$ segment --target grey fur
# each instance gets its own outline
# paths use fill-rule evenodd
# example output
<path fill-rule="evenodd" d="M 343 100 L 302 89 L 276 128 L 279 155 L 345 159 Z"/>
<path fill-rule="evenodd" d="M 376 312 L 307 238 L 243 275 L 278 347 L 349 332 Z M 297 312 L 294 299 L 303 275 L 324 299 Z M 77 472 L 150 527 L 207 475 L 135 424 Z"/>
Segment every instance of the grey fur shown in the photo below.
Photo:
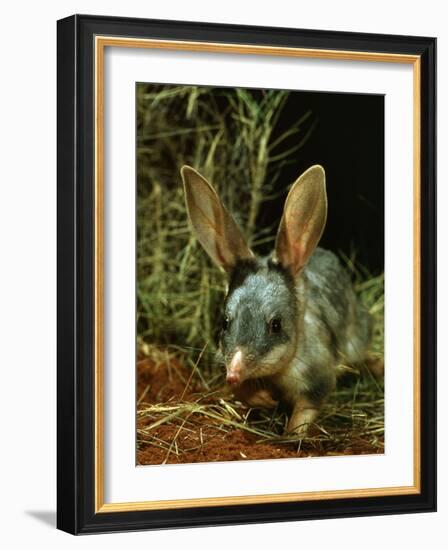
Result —
<path fill-rule="evenodd" d="M 336 256 L 328 250 L 317 248 L 300 274 L 294 279 L 269 259 L 254 261 L 248 270 L 247 264 L 237 265 L 230 279 L 229 289 L 224 308 L 224 315 L 230 319 L 229 328 L 221 334 L 221 356 L 225 364 L 229 363 L 237 348 L 244 349 L 247 360 L 245 379 L 268 377 L 287 403 L 292 406 L 300 394 L 306 395 L 317 407 L 333 388 L 336 380 L 336 368 L 337 363 L 355 364 L 363 360 L 369 346 L 371 335 L 371 320 L 368 313 L 359 302 L 353 290 L 349 275 Z M 264 359 L 276 346 L 287 344 L 284 357 L 275 365 L 264 365 Z M 281 317 L 282 333 L 277 335 L 268 334 L 268 322 L 274 316 Z M 234 279 L 241 283 L 235 286 Z M 246 274 L 242 278 L 241 271 Z"/>
<path fill-rule="evenodd" d="M 237 264 L 230 278 L 229 290 L 225 301 L 224 316 L 230 320 L 229 328 L 221 333 L 221 349 L 225 364 L 228 364 L 236 349 L 244 349 L 248 368 L 245 378 L 249 379 L 272 374 L 274 369 L 280 368 L 281 364 L 264 367 L 264 360 L 267 354 L 277 347 L 287 345 L 289 349 L 295 344 L 296 338 L 297 303 L 293 278 L 285 271 L 268 259 L 251 261 L 249 270 L 247 263 L 242 266 Z M 275 318 L 280 318 L 282 330 L 279 334 L 271 334 L 269 330 L 269 322 Z M 245 274 L 242 279 L 241 270 Z"/>

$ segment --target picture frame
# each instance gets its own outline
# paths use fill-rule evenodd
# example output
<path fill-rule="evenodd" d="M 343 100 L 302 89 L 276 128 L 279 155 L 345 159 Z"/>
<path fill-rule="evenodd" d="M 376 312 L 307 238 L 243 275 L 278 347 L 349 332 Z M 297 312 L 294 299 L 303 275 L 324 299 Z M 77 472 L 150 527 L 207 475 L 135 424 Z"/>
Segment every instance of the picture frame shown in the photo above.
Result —
<path fill-rule="evenodd" d="M 72 534 L 345 517 L 436 511 L 436 228 L 436 42 L 434 38 L 199 23 L 75 15 L 58 21 L 57 105 L 58 163 L 58 333 L 57 420 L 58 454 L 57 461 L 57 527 Z M 105 269 L 104 256 L 106 246 L 105 221 L 109 189 L 105 183 L 104 151 L 106 141 L 112 137 L 105 132 L 105 53 L 108 48 L 143 51 L 205 53 L 210 56 L 230 55 L 257 58 L 267 55 L 273 64 L 286 59 L 319 59 L 338 69 L 345 64 L 356 63 L 355 69 L 365 64 L 386 63 L 388 67 L 405 66 L 412 70 L 412 161 L 412 232 L 413 262 L 411 280 L 413 303 L 412 316 L 413 338 L 409 345 L 412 358 L 412 411 L 412 483 L 405 485 L 332 489 L 302 492 L 292 491 L 176 499 L 147 497 L 138 501 L 106 501 L 105 496 L 105 463 L 109 447 L 105 444 L 105 371 L 104 348 Z"/>

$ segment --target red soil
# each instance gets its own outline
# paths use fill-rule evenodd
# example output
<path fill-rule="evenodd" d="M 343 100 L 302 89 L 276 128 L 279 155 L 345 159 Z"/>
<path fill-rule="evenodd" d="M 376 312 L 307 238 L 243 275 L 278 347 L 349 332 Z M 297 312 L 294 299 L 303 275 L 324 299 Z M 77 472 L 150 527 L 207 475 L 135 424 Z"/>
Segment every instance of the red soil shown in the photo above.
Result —
<path fill-rule="evenodd" d="M 190 376 L 190 371 L 171 357 L 167 362 L 156 365 L 149 359 L 140 360 L 137 364 L 137 415 L 137 461 L 139 465 L 171 463 L 187 463 L 300 457 L 330 455 L 368 454 L 383 452 L 361 438 L 355 439 L 351 436 L 344 441 L 322 451 L 322 445 L 318 446 L 304 442 L 298 447 L 298 442 L 260 442 L 259 436 L 237 428 L 223 428 L 218 420 L 199 414 L 178 416 L 166 422 L 167 411 L 142 417 L 141 413 L 150 405 L 159 404 L 171 406 L 181 403 L 196 401 L 203 403 L 213 403 L 226 394 L 226 388 L 210 396 L 204 395 L 199 379 Z M 157 421 L 163 421 L 145 433 L 142 432 Z M 256 418 L 257 412 L 251 410 L 250 415 Z M 249 410 L 240 405 L 239 412 Z"/>

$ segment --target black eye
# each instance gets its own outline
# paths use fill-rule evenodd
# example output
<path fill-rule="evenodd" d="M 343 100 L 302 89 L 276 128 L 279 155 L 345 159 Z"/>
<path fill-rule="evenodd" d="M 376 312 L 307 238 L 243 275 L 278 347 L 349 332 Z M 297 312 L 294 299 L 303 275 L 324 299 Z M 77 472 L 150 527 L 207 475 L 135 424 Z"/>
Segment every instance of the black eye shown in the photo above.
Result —
<path fill-rule="evenodd" d="M 229 317 L 227 316 L 223 318 L 222 327 L 223 331 L 224 331 L 228 330 L 230 323 Z"/>
<path fill-rule="evenodd" d="M 281 324 L 281 320 L 278 318 L 273 318 L 270 322 L 269 326 L 270 330 L 271 333 L 276 334 L 280 333 L 282 328 Z"/>

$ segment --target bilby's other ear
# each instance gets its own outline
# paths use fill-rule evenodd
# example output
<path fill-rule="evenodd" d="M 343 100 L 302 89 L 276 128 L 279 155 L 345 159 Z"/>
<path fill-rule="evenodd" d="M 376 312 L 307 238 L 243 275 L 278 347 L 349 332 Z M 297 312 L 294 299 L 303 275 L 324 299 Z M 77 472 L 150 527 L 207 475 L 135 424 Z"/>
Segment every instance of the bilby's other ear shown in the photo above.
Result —
<path fill-rule="evenodd" d="M 275 259 L 291 271 L 294 276 L 303 268 L 319 242 L 325 226 L 327 214 L 327 200 L 325 184 L 325 172 L 321 166 L 315 165 L 306 170 L 296 181 L 290 190 L 285 203 L 284 210 L 277 235 L 275 249 Z"/>
<path fill-rule="evenodd" d="M 196 235 L 199 241 L 214 263 L 228 272 L 232 270 L 239 259 L 252 259 L 254 255 L 247 245 L 239 228 L 220 200 L 216 192 L 203 176 L 189 166 L 182 166 L 181 173 L 184 186 L 185 197 L 188 214 Z"/>

